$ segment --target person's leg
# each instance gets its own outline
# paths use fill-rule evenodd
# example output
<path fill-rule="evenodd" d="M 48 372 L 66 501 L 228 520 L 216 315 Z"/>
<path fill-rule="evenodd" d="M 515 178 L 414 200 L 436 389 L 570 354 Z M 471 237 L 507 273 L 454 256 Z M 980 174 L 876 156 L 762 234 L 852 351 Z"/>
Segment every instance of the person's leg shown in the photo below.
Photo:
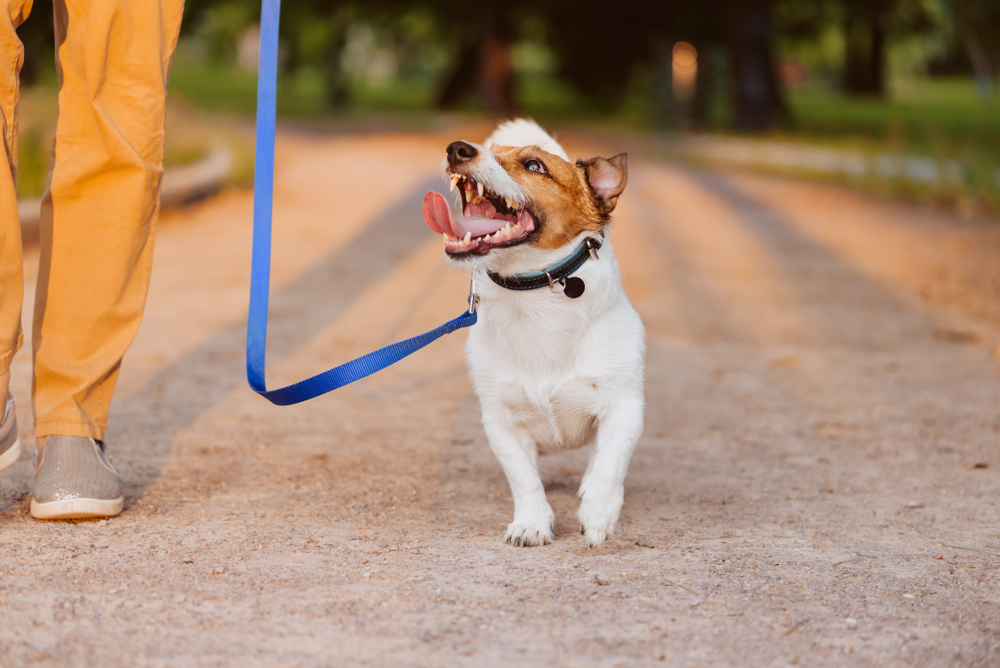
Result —
<path fill-rule="evenodd" d="M 12 464 L 19 454 L 13 411 L 8 409 L 9 370 L 12 358 L 22 345 L 21 313 L 23 298 L 23 278 L 22 245 L 16 195 L 17 157 L 17 106 L 19 91 L 19 75 L 24 55 L 23 46 L 16 33 L 17 27 L 26 19 L 31 7 L 31 0 L 0 0 L 0 120 L 5 160 L 0 169 L 0 469 Z"/>
<path fill-rule="evenodd" d="M 166 83 L 183 11 L 183 0 L 55 0 L 56 56 L 59 110 L 49 187 L 43 199 L 40 233 L 41 256 L 33 326 L 35 432 L 40 442 L 31 513 L 45 519 L 116 514 L 121 509 L 120 482 L 102 453 L 108 413 L 121 362 L 139 327 L 148 289 L 162 169 Z"/>
<path fill-rule="evenodd" d="M 33 326 L 34 376 L 34 405 L 37 436 L 62 435 L 104 439 L 111 398 L 122 358 L 139 328 L 148 287 L 162 170 L 164 120 L 167 76 L 183 13 L 183 0 L 55 0 L 59 116 L 54 144 L 50 186 L 43 199 L 40 235 L 41 256 Z"/>

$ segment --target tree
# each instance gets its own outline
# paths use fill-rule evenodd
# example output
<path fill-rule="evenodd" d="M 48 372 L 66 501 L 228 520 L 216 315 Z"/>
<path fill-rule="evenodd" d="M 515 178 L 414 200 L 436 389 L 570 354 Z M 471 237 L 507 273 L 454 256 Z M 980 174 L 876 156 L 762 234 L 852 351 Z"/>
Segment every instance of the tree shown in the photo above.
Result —
<path fill-rule="evenodd" d="M 884 97 L 887 91 L 886 85 L 887 43 L 891 40 L 930 31 L 934 26 L 933 18 L 922 0 L 841 0 L 844 10 L 845 60 L 844 73 L 844 90 L 851 94 Z"/>
<path fill-rule="evenodd" d="M 471 11 L 462 12 L 469 20 L 455 26 L 455 31 L 465 36 L 456 62 L 440 87 L 436 101 L 439 108 L 447 109 L 456 107 L 463 97 L 472 94 L 491 112 L 509 116 L 515 114 L 518 107 L 514 90 L 514 73 L 511 58 L 511 52 L 516 35 L 509 11 L 501 11 L 501 6 L 494 2 L 481 3 Z"/>
<path fill-rule="evenodd" d="M 29 86 L 42 78 L 46 71 L 54 72 L 54 55 L 55 45 L 53 11 L 52 2 L 41 1 L 35 2 L 29 17 L 17 30 L 18 35 L 24 46 L 25 55 L 20 77 L 22 85 Z"/>
<path fill-rule="evenodd" d="M 887 49 L 891 42 L 909 36 L 928 32 L 937 26 L 924 0 L 777 0 L 777 26 L 782 35 L 796 39 L 815 39 L 828 26 L 837 25 L 844 37 L 844 61 L 841 78 L 843 88 L 848 94 L 883 97 L 887 91 Z"/>
<path fill-rule="evenodd" d="M 992 88 L 994 78 L 1000 71 L 1000 3 L 995 0 L 951 0 L 949 4 L 954 22 L 955 40 L 964 48 L 974 69 L 979 87 L 986 92 Z"/>
<path fill-rule="evenodd" d="M 777 74 L 773 48 L 774 33 L 771 12 L 771 3 L 767 0 L 730 0 L 727 10 L 732 74 L 734 127 L 740 130 L 758 131 L 771 128 L 788 115 L 782 87 Z"/>

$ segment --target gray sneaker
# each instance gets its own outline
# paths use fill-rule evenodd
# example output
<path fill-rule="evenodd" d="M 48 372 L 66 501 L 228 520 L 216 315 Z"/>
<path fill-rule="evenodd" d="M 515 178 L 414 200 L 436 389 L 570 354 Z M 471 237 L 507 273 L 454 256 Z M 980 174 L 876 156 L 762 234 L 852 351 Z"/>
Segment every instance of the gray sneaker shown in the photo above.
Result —
<path fill-rule="evenodd" d="M 30 514 L 37 519 L 64 519 L 118 516 L 123 507 L 122 482 L 106 456 L 103 443 L 90 438 L 66 436 L 49 436 L 35 459 L 36 474 L 34 480 Z"/>
<path fill-rule="evenodd" d="M 21 452 L 16 416 L 16 412 L 13 398 L 8 394 L 2 421 L 0 425 L 0 471 L 17 462 Z"/>

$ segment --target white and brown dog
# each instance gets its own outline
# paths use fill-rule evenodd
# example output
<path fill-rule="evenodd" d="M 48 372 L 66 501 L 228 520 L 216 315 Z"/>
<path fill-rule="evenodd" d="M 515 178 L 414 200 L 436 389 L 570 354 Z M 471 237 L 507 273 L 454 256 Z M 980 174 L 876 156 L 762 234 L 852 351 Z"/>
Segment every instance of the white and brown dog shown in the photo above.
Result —
<path fill-rule="evenodd" d="M 530 546 L 552 542 L 554 517 L 538 473 L 537 456 L 594 445 L 579 491 L 581 531 L 591 547 L 600 545 L 613 532 L 624 500 L 624 481 L 631 455 L 643 429 L 644 396 L 643 379 L 645 348 L 643 324 L 623 291 L 615 257 L 606 236 L 612 212 L 627 182 L 626 154 L 571 163 L 562 147 L 532 121 L 520 120 L 502 123 L 483 146 L 461 141 L 448 145 L 444 171 L 459 194 L 463 216 L 456 219 L 442 194 L 428 192 L 422 209 L 428 226 L 444 236 L 447 259 L 479 276 L 479 323 L 470 330 L 466 352 L 488 439 L 507 476 L 514 499 L 514 516 L 504 538 L 513 545 Z"/>

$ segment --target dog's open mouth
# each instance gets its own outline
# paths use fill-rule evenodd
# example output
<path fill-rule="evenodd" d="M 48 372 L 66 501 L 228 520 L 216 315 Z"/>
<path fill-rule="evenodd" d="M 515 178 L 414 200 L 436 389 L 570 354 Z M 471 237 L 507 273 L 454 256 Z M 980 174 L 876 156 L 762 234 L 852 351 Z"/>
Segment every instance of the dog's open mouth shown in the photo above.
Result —
<path fill-rule="evenodd" d="M 536 219 L 527 208 L 510 199 L 493 193 L 482 184 L 464 176 L 451 174 L 452 189 L 459 188 L 461 196 L 463 216 L 456 220 L 447 201 L 441 194 L 431 191 L 426 195 L 423 205 L 423 215 L 429 227 L 436 232 L 444 235 L 446 250 L 449 255 L 486 254 L 493 248 L 508 247 L 525 242 L 536 229 Z"/>

